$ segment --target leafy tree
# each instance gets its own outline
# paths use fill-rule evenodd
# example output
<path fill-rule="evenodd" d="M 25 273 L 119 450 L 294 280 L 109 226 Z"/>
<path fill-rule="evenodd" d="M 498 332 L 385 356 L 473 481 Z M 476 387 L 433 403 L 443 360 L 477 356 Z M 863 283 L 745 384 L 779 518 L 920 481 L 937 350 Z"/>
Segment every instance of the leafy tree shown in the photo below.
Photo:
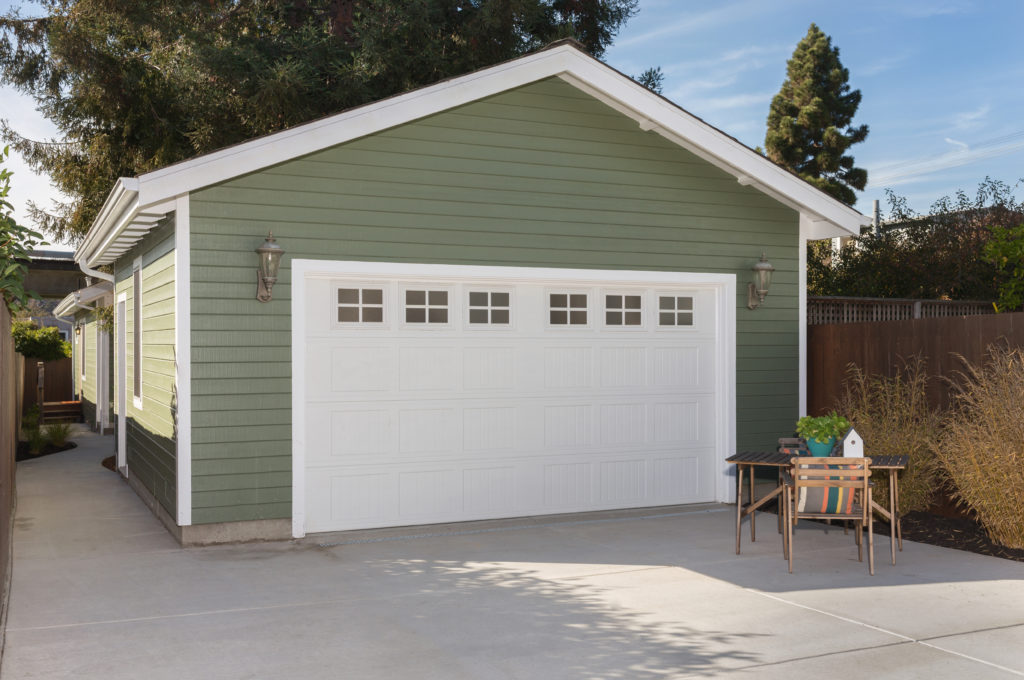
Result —
<path fill-rule="evenodd" d="M 9 147 L 4 147 L 0 154 L 0 296 L 5 304 L 15 312 L 25 307 L 30 299 L 38 297 L 24 288 L 24 280 L 27 274 L 30 251 L 35 247 L 44 244 L 41 234 L 18 225 L 11 214 L 13 207 L 7 199 L 10 191 L 10 178 L 13 173 L 5 168 L 3 164 L 9 153 Z"/>
<path fill-rule="evenodd" d="M 33 96 L 41 112 L 59 128 L 63 140 L 32 141 L 4 124 L 0 132 L 38 170 L 46 173 L 73 200 L 48 211 L 32 205 L 33 219 L 61 241 L 74 243 L 84 235 L 116 177 L 136 175 L 225 146 L 513 58 L 561 38 L 573 37 L 594 56 L 601 56 L 623 24 L 636 13 L 638 0 L 175 0 L 40 0 L 43 16 L 23 16 L 17 8 L 0 17 L 0 79 Z"/>
<path fill-rule="evenodd" d="M 1019 310 L 1024 304 L 1024 223 L 1014 227 L 992 226 L 992 239 L 984 245 L 984 258 L 994 266 L 1001 276 L 998 285 L 998 297 L 995 307 L 997 312 L 1002 312 Z"/>
<path fill-rule="evenodd" d="M 15 350 L 27 358 L 43 361 L 49 361 L 64 358 L 71 356 L 71 344 L 62 339 L 57 328 L 53 327 L 41 328 L 32 321 L 13 321 L 11 328 L 11 334 L 14 339 Z"/>
<path fill-rule="evenodd" d="M 860 90 L 851 90 L 848 83 L 849 73 L 839 60 L 839 49 L 832 46 L 831 39 L 812 23 L 806 36 L 799 42 L 787 64 L 787 77 L 771 104 L 764 147 L 768 157 L 849 206 L 857 200 L 853 189 L 863 190 L 867 181 L 867 171 L 854 166 L 854 158 L 846 153 L 852 145 L 864 141 L 868 133 L 867 125 L 853 126 L 852 121 L 861 100 Z"/>
<path fill-rule="evenodd" d="M 1001 251 L 988 244 L 1005 229 L 1008 244 L 1012 243 L 1013 229 L 1024 223 L 1024 205 L 1016 199 L 1013 186 L 986 177 L 973 198 L 962 190 L 936 201 L 927 215 L 916 214 L 905 199 L 887 191 L 890 210 L 878 233 L 870 232 L 854 238 L 837 254 L 832 253 L 830 242 L 811 243 L 808 247 L 808 288 L 812 295 L 930 299 L 995 300 L 999 297 L 1001 286 L 1012 279 L 1014 266 L 1011 252 L 1006 250 L 1007 264 L 1001 268 L 994 256 Z"/>

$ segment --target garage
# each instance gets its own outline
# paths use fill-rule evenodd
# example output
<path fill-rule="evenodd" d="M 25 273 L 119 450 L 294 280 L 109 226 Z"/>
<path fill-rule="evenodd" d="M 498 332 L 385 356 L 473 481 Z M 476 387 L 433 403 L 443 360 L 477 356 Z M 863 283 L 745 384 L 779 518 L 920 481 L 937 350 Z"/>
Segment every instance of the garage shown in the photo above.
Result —
<path fill-rule="evenodd" d="M 729 428 L 733 351 L 734 277 L 730 275 L 345 262 L 295 261 L 293 334 L 295 471 L 293 481 L 296 534 L 714 501 L 724 497 L 723 459 Z"/>

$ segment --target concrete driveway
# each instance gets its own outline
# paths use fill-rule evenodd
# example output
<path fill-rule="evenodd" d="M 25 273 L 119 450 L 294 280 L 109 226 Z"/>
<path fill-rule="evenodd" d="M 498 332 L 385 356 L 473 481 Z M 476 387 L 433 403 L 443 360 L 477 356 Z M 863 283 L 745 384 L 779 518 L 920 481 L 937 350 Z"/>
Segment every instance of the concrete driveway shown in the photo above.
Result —
<path fill-rule="evenodd" d="M 875 577 L 857 560 L 852 537 L 802 523 L 797 535 L 796 574 L 788 575 L 771 516 L 761 516 L 761 540 L 734 555 L 731 508 L 718 505 L 344 535 L 321 535 L 301 541 L 180 549 L 121 479 L 98 464 L 112 447 L 110 439 L 84 434 L 77 450 L 19 464 L 13 584 L 2 669 L 3 679 L 324 678 L 618 678 L 745 677 L 793 679 L 824 673 L 832 677 L 965 679 L 1024 676 L 1024 564 L 907 542 L 896 567 L 889 565 L 887 537 L 879 539 Z"/>

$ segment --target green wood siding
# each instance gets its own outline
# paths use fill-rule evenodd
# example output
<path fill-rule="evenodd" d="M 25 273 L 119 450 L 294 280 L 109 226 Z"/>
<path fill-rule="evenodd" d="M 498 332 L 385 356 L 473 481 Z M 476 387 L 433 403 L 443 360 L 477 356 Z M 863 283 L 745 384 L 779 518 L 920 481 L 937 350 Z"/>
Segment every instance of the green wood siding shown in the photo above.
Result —
<path fill-rule="evenodd" d="M 737 274 L 738 374 L 738 445 L 742 448 L 764 448 L 791 431 L 797 415 L 798 335 L 798 214 L 677 146 L 559 80 L 553 78 L 195 192 L 191 197 L 193 460 L 193 522 L 290 517 L 290 258 L 316 258 L 488 265 L 721 272 Z M 255 301 L 256 248 L 271 228 L 287 252 L 272 303 Z M 766 305 L 754 312 L 746 310 L 746 285 L 762 249 L 778 269 Z"/>
<path fill-rule="evenodd" d="M 116 291 L 115 298 L 122 293 L 126 293 L 126 344 L 127 462 L 130 474 L 141 482 L 172 517 L 176 515 L 176 419 L 177 397 L 175 390 L 174 219 L 172 215 L 165 220 L 138 245 L 115 264 Z M 136 407 L 134 401 L 134 341 L 136 330 L 134 326 L 133 261 L 142 255 L 142 409 Z"/>
<path fill-rule="evenodd" d="M 99 326 L 94 312 L 81 311 L 75 314 L 76 323 L 82 325 L 81 335 L 73 336 L 75 340 L 73 355 L 73 365 L 72 372 L 75 383 L 75 389 L 82 401 L 83 415 L 85 422 L 92 426 L 96 426 L 97 410 L 97 377 L 96 373 L 97 361 L 97 349 Z M 83 378 L 82 365 L 82 351 L 84 338 L 85 374 Z"/>

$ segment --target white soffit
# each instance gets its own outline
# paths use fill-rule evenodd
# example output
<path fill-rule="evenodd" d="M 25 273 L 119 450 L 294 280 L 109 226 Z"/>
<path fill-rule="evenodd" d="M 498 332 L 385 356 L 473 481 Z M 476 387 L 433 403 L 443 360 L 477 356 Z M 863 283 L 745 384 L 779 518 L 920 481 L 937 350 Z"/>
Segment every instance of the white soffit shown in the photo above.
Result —
<path fill-rule="evenodd" d="M 112 190 L 75 258 L 89 267 L 112 263 L 142 237 L 173 208 L 173 198 L 217 183 L 550 77 L 558 77 L 637 121 L 642 129 L 656 132 L 733 175 L 741 184 L 752 186 L 797 210 L 817 225 L 820 237 L 856 234 L 870 219 L 779 167 L 751 149 L 570 44 L 560 44 L 514 60 L 242 143 L 133 178 L 121 178 Z"/>

